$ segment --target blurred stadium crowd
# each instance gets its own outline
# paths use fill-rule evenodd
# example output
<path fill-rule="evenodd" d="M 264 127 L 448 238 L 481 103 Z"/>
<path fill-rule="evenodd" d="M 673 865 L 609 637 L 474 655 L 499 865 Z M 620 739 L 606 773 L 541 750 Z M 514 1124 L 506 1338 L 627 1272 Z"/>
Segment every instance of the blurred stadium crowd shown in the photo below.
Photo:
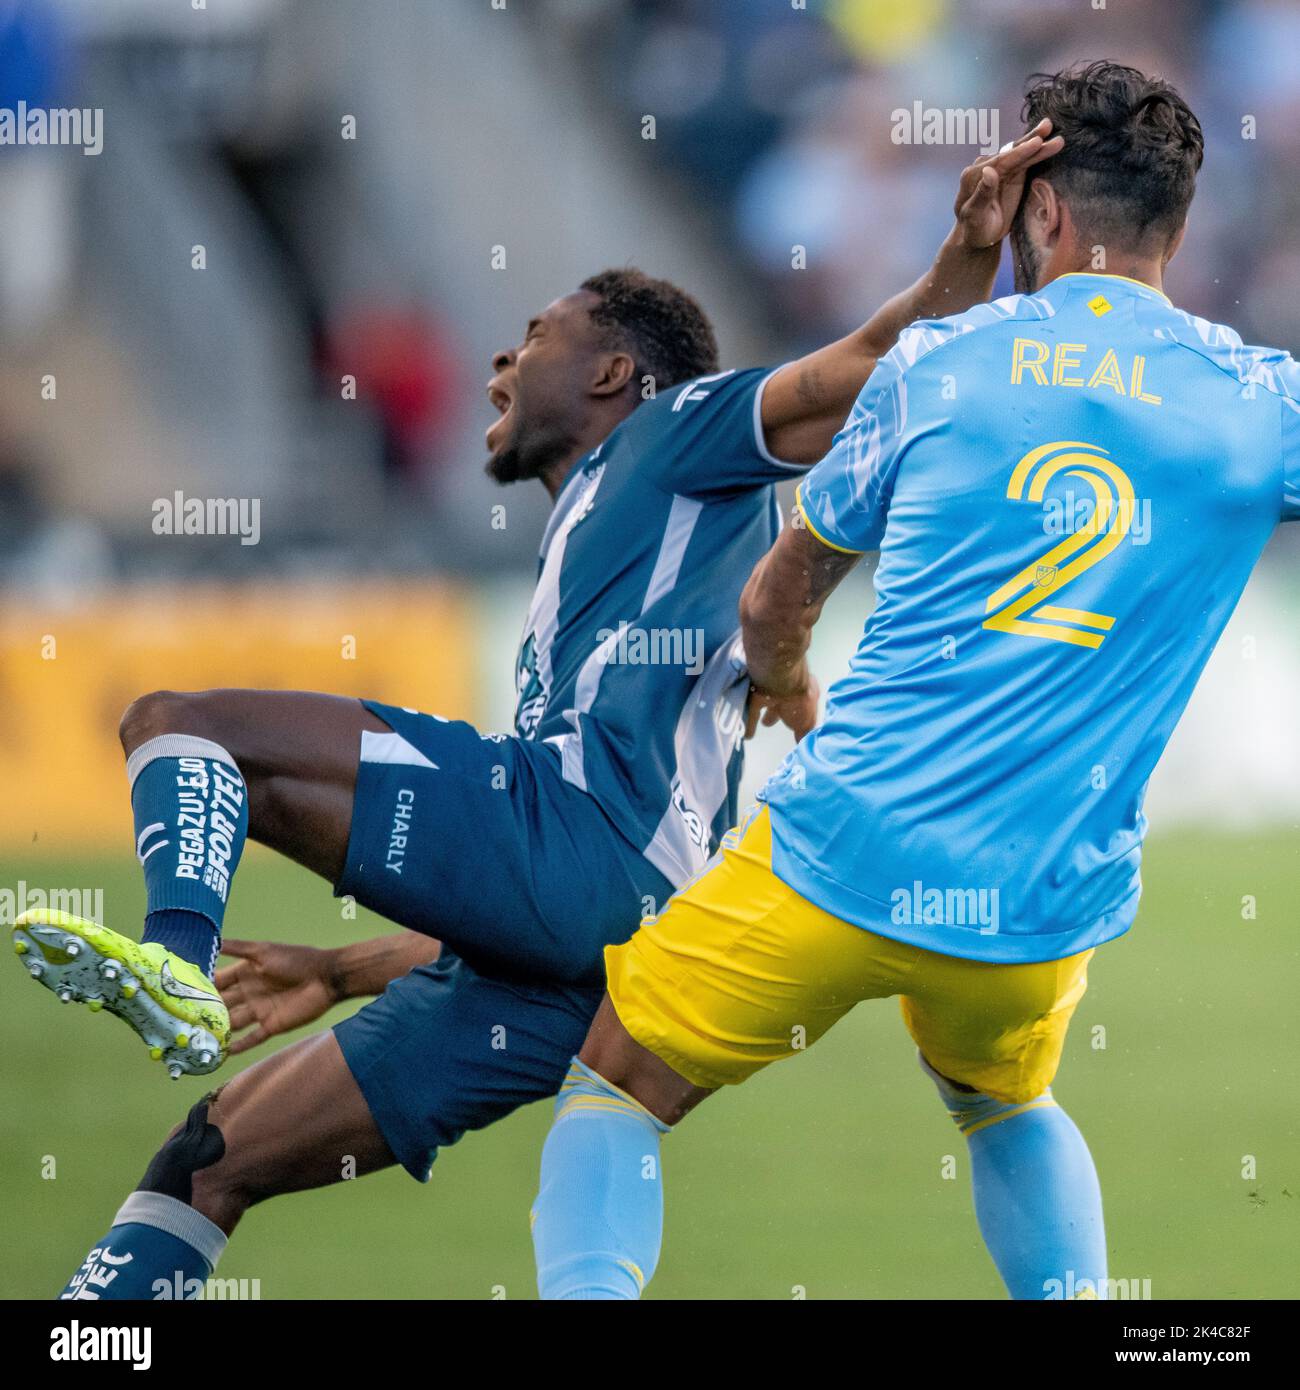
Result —
<path fill-rule="evenodd" d="M 605 258 L 710 285 L 727 358 L 777 359 L 844 331 L 919 272 L 947 226 L 956 173 L 975 149 L 891 142 L 891 111 L 913 104 L 998 108 L 1004 140 L 1015 134 L 1024 75 L 1088 56 L 1113 56 L 1161 71 L 1182 86 L 1207 128 L 1208 156 L 1186 246 L 1169 279 L 1175 301 L 1269 343 L 1300 346 L 1300 7 L 1291 0 L 1191 0 L 1094 8 L 1084 0 L 672 0 L 318 0 L 0 0 L 0 105 L 103 107 L 104 153 L 0 146 L 0 580 L 56 591 L 137 574 L 308 567 L 486 572 L 530 566 L 537 531 L 525 524 L 486 544 L 480 519 L 494 494 L 481 475 L 486 359 L 534 309 Z M 258 554 L 214 541 L 159 546 L 148 524 L 150 500 L 180 490 L 203 496 L 259 496 L 265 507 Z M 621 229 L 610 185 L 639 195 L 675 251 Z M 489 250 L 501 238 L 514 256 L 509 291 L 490 279 Z M 793 245 L 807 247 L 807 270 L 791 271 Z M 348 403 L 339 384 L 354 375 L 359 400 Z M 642 139 L 643 115 L 655 115 L 656 139 Z"/>
<path fill-rule="evenodd" d="M 1160 71 L 1183 90 L 1207 131 L 1207 155 L 1189 235 L 1168 280 L 1175 301 L 1239 328 L 1248 341 L 1300 344 L 1300 248 L 1292 231 L 1300 217 L 1300 7 L 1291 0 L 1178 0 L 1178 4 L 1090 4 L 1062 0 L 810 0 L 816 24 L 785 2 L 718 4 L 710 0 L 628 0 L 604 7 L 552 1 L 549 10 L 574 17 L 600 35 L 602 86 L 629 115 L 658 111 L 661 134 L 653 148 L 716 212 L 766 290 L 774 329 L 808 345 L 857 326 L 862 305 L 878 302 L 916 274 L 917 256 L 947 229 L 958 152 L 944 146 L 893 144 L 890 113 L 920 100 L 927 105 L 998 108 L 1005 140 L 1014 137 L 1025 75 L 1059 68 L 1084 57 L 1119 56 L 1145 70 Z M 809 273 L 790 275 L 790 246 L 807 246 Z"/>

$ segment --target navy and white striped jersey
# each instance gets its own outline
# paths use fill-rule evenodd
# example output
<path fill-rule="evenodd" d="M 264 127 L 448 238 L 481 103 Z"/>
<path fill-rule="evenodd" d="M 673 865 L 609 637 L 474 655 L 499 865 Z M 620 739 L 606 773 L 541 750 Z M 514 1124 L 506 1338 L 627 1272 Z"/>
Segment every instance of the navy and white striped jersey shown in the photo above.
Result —
<path fill-rule="evenodd" d="M 699 378 L 648 400 L 570 470 L 542 540 L 539 579 L 524 628 L 517 664 L 517 733 L 557 749 L 565 779 L 595 797 L 617 826 L 673 884 L 678 885 L 702 866 L 735 816 L 747 681 L 739 633 L 738 600 L 753 567 L 774 542 L 782 521 L 772 483 L 805 470 L 775 459 L 765 447 L 760 419 L 761 391 L 771 371 L 755 369 Z"/>

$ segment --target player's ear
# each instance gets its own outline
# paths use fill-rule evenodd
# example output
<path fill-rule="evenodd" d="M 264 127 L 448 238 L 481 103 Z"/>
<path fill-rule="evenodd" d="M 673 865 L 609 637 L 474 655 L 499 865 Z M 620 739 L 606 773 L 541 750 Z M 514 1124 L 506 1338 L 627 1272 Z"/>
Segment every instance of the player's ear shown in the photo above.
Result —
<path fill-rule="evenodd" d="M 1024 223 L 1034 242 L 1042 246 L 1050 246 L 1056 241 L 1062 231 L 1063 205 L 1054 187 L 1045 179 L 1033 178 L 1024 197 L 1023 210 Z"/>
<path fill-rule="evenodd" d="M 636 364 L 632 356 L 624 352 L 603 354 L 596 360 L 594 378 L 590 388 L 592 395 L 605 396 L 616 395 L 623 390 L 632 379 L 636 370 Z"/>

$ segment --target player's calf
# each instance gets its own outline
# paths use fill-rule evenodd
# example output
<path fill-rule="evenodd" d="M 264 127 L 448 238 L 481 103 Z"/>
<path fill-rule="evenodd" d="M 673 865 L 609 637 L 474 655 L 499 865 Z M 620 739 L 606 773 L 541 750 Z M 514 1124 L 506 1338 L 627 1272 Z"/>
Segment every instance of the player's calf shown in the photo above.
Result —
<path fill-rule="evenodd" d="M 143 942 L 156 942 L 199 967 L 209 979 L 214 975 L 222 924 L 231 884 L 249 829 L 249 792 L 232 752 L 204 732 L 188 697 L 169 692 L 156 692 L 134 701 L 124 714 L 119 731 L 127 762 L 136 837 L 136 852 L 146 876 L 147 906 Z"/>
<path fill-rule="evenodd" d="M 1004 1101 L 942 1076 L 918 1053 L 921 1066 L 935 1083 L 952 1118 L 967 1141 L 977 1218 L 984 1241 L 1013 1299 L 1059 1298 L 1062 1290 L 1074 1288 L 1076 1297 L 1103 1296 L 1107 1267 L 1100 1190 L 1092 1157 L 1078 1128 L 1055 1101 L 1049 1088 L 1020 1103 Z"/>
<path fill-rule="evenodd" d="M 230 1032 L 228 1012 L 213 983 L 225 908 L 249 827 L 249 792 L 234 758 L 225 747 L 197 734 L 176 730 L 158 732 L 168 721 L 169 697 L 159 695 L 133 704 L 122 723 L 135 827 L 135 847 L 146 881 L 147 907 L 143 937 L 138 942 L 103 925 L 45 909 L 26 913 L 14 924 L 14 948 L 35 980 L 52 990 L 63 1002 L 84 1002 L 93 1010 L 106 1009 L 128 1023 L 173 1076 L 210 1072 L 223 1062 Z"/>
<path fill-rule="evenodd" d="M 547 1300 L 636 1300 L 655 1272 L 662 1240 L 663 1202 L 659 1147 L 661 1136 L 712 1092 L 686 1080 L 629 1034 L 606 995 L 594 1019 L 579 1058 L 575 1057 L 556 1101 L 553 1124 L 543 1149 L 540 1186 L 533 1212 L 533 1232 L 540 1296 Z"/>
<path fill-rule="evenodd" d="M 251 1205 L 273 1196 L 334 1183 L 385 1168 L 395 1161 L 332 1032 L 324 1032 L 298 1042 L 243 1072 L 195 1105 L 158 1151 L 137 1188 L 121 1207 L 108 1234 L 95 1246 L 61 1296 L 76 1298 L 172 1298 L 178 1286 L 194 1297 L 212 1271 L 240 1217 Z"/>

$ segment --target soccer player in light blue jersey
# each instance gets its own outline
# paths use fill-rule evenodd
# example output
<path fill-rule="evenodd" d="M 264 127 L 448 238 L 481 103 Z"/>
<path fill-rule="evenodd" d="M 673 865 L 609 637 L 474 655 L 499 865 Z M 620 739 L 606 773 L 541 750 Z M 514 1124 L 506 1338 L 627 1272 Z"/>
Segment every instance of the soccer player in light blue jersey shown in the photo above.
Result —
<path fill-rule="evenodd" d="M 1178 310 L 1161 291 L 1164 268 L 1180 243 L 1204 147 L 1198 121 L 1175 90 L 1128 67 L 1100 63 L 1033 81 L 1026 98 L 1027 120 L 1050 119 L 1065 148 L 1034 172 L 1011 230 L 1018 296 L 908 329 L 871 377 L 829 453 L 799 485 L 798 517 L 756 569 L 742 597 L 742 631 L 753 682 L 775 702 L 801 700 L 812 687 L 804 653 L 826 596 L 866 551 L 879 550 L 875 606 L 848 673 L 831 688 L 824 718 L 785 760 L 711 866 L 627 943 L 606 949 L 608 994 L 561 1093 L 543 1157 L 535 1226 L 540 1292 L 550 1298 L 635 1298 L 658 1260 L 661 1218 L 659 1136 L 705 1097 L 814 1041 L 860 1000 L 897 996 L 924 1065 L 969 1144 L 976 1211 L 985 1243 L 1014 1298 L 1105 1296 L 1106 1260 L 1099 1186 L 1086 1144 L 1049 1090 L 1093 949 L 1129 929 L 1138 907 L 1144 788 L 1271 532 L 1300 513 L 1300 367 L 1284 352 L 1245 346 L 1233 331 Z"/>
<path fill-rule="evenodd" d="M 515 731 L 498 735 L 411 709 L 308 692 L 218 691 L 145 695 L 127 710 L 121 730 L 148 898 L 144 941 L 57 914 L 29 914 L 14 927 L 21 960 L 44 985 L 122 1016 L 175 1074 L 213 1071 L 226 1050 L 225 1008 L 210 974 L 245 836 L 269 845 L 413 932 L 337 954 L 253 944 L 220 983 L 236 1029 L 258 1022 L 235 1049 L 313 1019 L 338 996 L 386 992 L 344 1023 L 261 1062 L 191 1109 L 63 1292 L 66 1298 L 136 1298 L 202 1284 L 246 1208 L 266 1197 L 342 1180 L 348 1154 L 361 1174 L 397 1163 L 426 1181 L 439 1148 L 557 1090 L 603 995 L 602 947 L 628 938 L 641 918 L 703 866 L 733 818 L 750 686 L 737 634 L 740 589 L 781 528 L 773 483 L 802 473 L 823 454 L 877 360 L 915 318 L 986 298 L 1028 166 L 1061 148 L 1046 125 L 962 174 L 954 228 L 929 273 L 881 308 L 860 331 L 777 370 L 720 371 L 709 320 L 685 292 L 629 268 L 595 276 L 536 315 L 519 346 L 496 354 L 488 394 L 500 415 L 488 431 L 489 473 L 502 483 L 539 479 L 554 500 L 517 661 Z M 802 734 L 814 720 L 816 693 L 774 701 L 770 711 Z M 748 716 L 769 712 L 761 692 Z"/>

